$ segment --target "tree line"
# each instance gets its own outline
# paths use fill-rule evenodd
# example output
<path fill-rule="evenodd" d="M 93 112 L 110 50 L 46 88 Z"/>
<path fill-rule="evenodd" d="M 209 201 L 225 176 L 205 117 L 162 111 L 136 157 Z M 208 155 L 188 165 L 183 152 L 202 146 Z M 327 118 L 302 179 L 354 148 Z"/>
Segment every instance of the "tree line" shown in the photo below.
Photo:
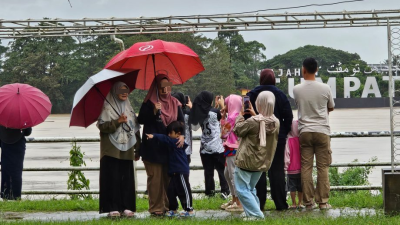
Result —
<path fill-rule="evenodd" d="M 357 54 L 320 46 L 307 45 L 267 60 L 263 52 L 267 49 L 264 45 L 256 41 L 245 41 L 243 37 L 239 32 L 231 31 L 218 32 L 217 38 L 211 39 L 200 34 L 186 33 L 134 35 L 130 36 L 117 36 L 125 42 L 127 48 L 138 42 L 144 42 L 158 39 L 182 43 L 194 50 L 200 57 L 206 70 L 184 84 L 173 87 L 173 91 L 180 91 L 189 96 L 193 99 L 200 91 L 207 90 L 215 94 L 228 95 L 232 93 L 239 93 L 240 88 L 252 89 L 259 83 L 259 73 L 263 68 L 282 69 L 289 69 L 300 68 L 305 57 L 315 57 L 323 69 L 342 61 L 342 67 L 352 69 L 356 64 L 362 72 L 368 68 L 367 63 Z M 111 40 L 109 36 L 90 36 L 84 37 L 21 38 L 11 41 L 7 47 L 0 45 L 0 85 L 11 83 L 27 83 L 40 89 L 49 96 L 53 104 L 52 113 L 70 113 L 74 95 L 79 88 L 87 79 L 101 70 L 111 58 L 121 51 L 120 46 Z M 148 91 L 134 90 L 130 97 L 133 106 L 137 111 Z M 388 82 L 382 80 L 382 75 L 375 72 L 369 76 L 376 76 L 383 98 L 388 96 Z M 343 74 L 336 75 L 337 97 L 343 99 Z M 360 97 L 365 83 L 366 76 L 360 73 L 354 76 L 360 79 L 362 85 L 358 91 L 352 92 L 351 97 Z M 280 77 L 281 83 L 276 85 L 287 94 L 288 90 L 287 76 Z M 321 70 L 318 75 L 326 83 L 331 75 L 325 70 Z M 300 83 L 300 78 L 295 76 L 295 84 Z M 398 61 L 399 57 L 395 55 L 394 60 Z"/>
<path fill-rule="evenodd" d="M 40 89 L 49 96 L 53 105 L 52 113 L 70 113 L 74 95 L 79 88 L 88 78 L 101 70 L 111 58 L 121 51 L 120 46 L 111 40 L 109 36 L 90 36 L 88 37 L 80 37 L 22 38 L 11 41 L 7 47 L 0 45 L 0 85 L 11 83 L 27 83 Z M 258 81 L 258 72 L 266 58 L 262 52 L 266 49 L 264 45 L 256 41 L 246 42 L 238 32 L 220 33 L 216 39 L 207 38 L 202 35 L 190 33 L 168 34 L 158 34 L 123 36 L 117 37 L 124 41 L 125 46 L 129 47 L 135 43 L 160 39 L 166 41 L 178 42 L 186 45 L 196 52 L 200 57 L 206 70 L 182 85 L 174 86 L 173 91 L 181 91 L 193 99 L 201 90 L 207 90 L 217 94 L 227 95 L 231 93 L 238 93 L 238 89 L 244 87 L 253 87 Z M 133 106 L 138 109 L 148 91 L 134 90 L 130 96 Z"/>

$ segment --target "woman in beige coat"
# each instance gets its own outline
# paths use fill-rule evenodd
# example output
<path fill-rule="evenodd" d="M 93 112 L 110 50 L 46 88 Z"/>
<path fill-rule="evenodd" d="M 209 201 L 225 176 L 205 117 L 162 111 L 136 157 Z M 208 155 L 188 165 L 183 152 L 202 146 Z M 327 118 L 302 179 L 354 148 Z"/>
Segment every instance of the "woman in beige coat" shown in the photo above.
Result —
<path fill-rule="evenodd" d="M 234 178 L 236 190 L 239 199 L 242 204 L 247 217 L 260 219 L 264 218 L 264 214 L 261 212 L 259 200 L 257 196 L 255 187 L 262 173 L 268 171 L 271 165 L 275 152 L 278 139 L 279 128 L 280 124 L 278 119 L 273 115 L 275 102 L 275 98 L 273 93 L 268 91 L 263 91 L 257 96 L 256 105 L 259 113 L 257 116 L 252 108 L 247 113 L 251 113 L 252 117 L 246 120 L 241 116 L 237 118 L 234 130 L 233 130 L 240 140 L 235 162 L 236 166 Z"/>

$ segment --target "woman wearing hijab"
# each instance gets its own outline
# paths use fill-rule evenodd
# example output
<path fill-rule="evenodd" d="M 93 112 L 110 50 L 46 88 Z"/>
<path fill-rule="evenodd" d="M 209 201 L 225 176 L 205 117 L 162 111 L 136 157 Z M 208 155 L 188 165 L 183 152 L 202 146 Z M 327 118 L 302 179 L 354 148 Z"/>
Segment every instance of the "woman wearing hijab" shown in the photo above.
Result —
<path fill-rule="evenodd" d="M 171 95 L 174 97 L 181 103 L 185 121 L 185 142 L 188 146 L 185 151 L 186 151 L 186 156 L 187 154 L 189 164 L 191 163 L 192 145 L 192 131 L 191 126 L 189 122 L 189 116 L 191 107 L 192 109 L 192 104 L 190 99 L 187 95 L 187 102 L 186 104 L 186 99 L 184 94 L 180 92 L 176 92 Z"/>
<path fill-rule="evenodd" d="M 276 99 L 274 114 L 279 120 L 281 125 L 280 127 L 278 143 L 274 159 L 271 167 L 268 172 L 269 182 L 270 180 L 271 196 L 274 202 L 277 210 L 285 210 L 289 208 L 286 200 L 287 194 L 284 167 L 284 157 L 286 141 L 286 138 L 291 129 L 291 124 L 293 119 L 293 115 L 290 103 L 286 95 L 280 89 L 275 86 L 276 82 L 275 75 L 272 69 L 263 69 L 260 74 L 260 85 L 255 88 L 247 94 L 250 98 L 251 103 L 255 106 L 254 110 L 257 114 L 258 108 L 255 104 L 258 95 L 263 91 L 269 91 L 273 93 Z M 256 187 L 257 189 L 257 194 L 260 200 L 261 211 L 264 211 L 265 201 L 266 203 L 267 189 L 266 174 L 263 173 Z"/>
<path fill-rule="evenodd" d="M 229 188 L 226 180 L 224 176 L 225 159 L 224 156 L 224 148 L 222 143 L 221 134 L 220 121 L 222 116 L 219 110 L 212 108 L 213 94 L 207 91 L 202 91 L 195 99 L 193 103 L 193 107 L 190 112 L 189 120 L 194 130 L 198 130 L 200 126 L 202 130 L 200 153 L 201 158 L 204 169 L 205 183 L 205 194 L 212 197 L 215 193 L 214 169 L 217 170 L 220 182 L 222 195 L 225 197 L 229 195 Z"/>
<path fill-rule="evenodd" d="M 144 134 L 151 134 L 155 133 L 167 135 L 166 127 L 175 120 L 184 123 L 184 116 L 181 107 L 181 103 L 175 98 L 171 96 L 168 77 L 163 74 L 159 74 L 155 78 L 141 107 L 138 118 L 139 123 L 144 125 L 142 144 L 140 150 L 140 155 L 142 158 L 146 170 L 147 178 L 147 186 L 149 201 L 149 212 L 155 216 L 162 216 L 169 208 L 169 204 L 167 196 L 167 189 L 169 184 L 168 167 L 168 147 L 154 139 L 147 139 Z M 185 137 L 182 135 L 178 143 L 180 148 L 183 146 Z M 159 112 L 161 109 L 161 115 Z"/>
<path fill-rule="evenodd" d="M 108 212 L 110 217 L 117 217 L 121 216 L 132 217 L 136 209 L 134 169 L 133 161 L 137 157 L 136 153 L 140 145 L 140 127 L 135 114 L 128 99 L 129 89 L 125 83 L 121 82 L 117 82 L 113 86 L 104 103 L 103 109 L 98 120 L 97 126 L 100 131 L 100 147 L 101 151 L 100 158 L 100 213 L 104 213 Z"/>
<path fill-rule="evenodd" d="M 258 95 L 255 105 L 259 110 L 258 116 L 251 107 L 249 111 L 251 116 L 246 121 L 242 115 L 238 117 L 233 131 L 241 139 L 237 153 L 235 163 L 237 167 L 235 170 L 235 182 L 236 192 L 243 207 L 247 217 L 259 219 L 264 218 L 264 214 L 260 209 L 260 203 L 256 193 L 255 187 L 263 172 L 268 171 L 273 160 L 277 144 L 280 124 L 278 119 L 274 115 L 275 98 L 272 92 L 264 91 Z"/>
<path fill-rule="evenodd" d="M 32 128 L 22 129 L 12 129 L 0 126 L 0 136 L 1 158 L 1 198 L 9 200 L 16 200 L 21 198 L 23 165 L 26 148 L 26 141 L 25 136 L 29 136 L 32 132 Z"/>
<path fill-rule="evenodd" d="M 243 208 L 237 196 L 234 181 L 235 159 L 237 149 L 239 145 L 238 139 L 236 135 L 233 131 L 234 125 L 235 127 L 236 118 L 240 115 L 242 107 L 242 96 L 232 94 L 225 99 L 225 107 L 222 114 L 223 119 L 221 121 L 222 138 L 225 140 L 223 144 L 225 150 L 224 154 L 226 161 L 224 173 L 226 180 L 227 180 L 232 197 L 232 200 L 222 205 L 221 204 L 221 208 L 227 210 L 225 211 L 238 212 L 243 211 Z M 228 114 L 225 120 L 225 116 L 226 112 Z"/>

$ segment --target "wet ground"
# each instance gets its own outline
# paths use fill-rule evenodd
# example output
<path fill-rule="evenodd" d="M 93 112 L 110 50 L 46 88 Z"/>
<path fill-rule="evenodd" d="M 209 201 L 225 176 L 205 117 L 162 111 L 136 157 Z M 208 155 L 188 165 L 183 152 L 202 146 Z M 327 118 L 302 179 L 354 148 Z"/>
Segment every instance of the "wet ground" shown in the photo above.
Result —
<path fill-rule="evenodd" d="M 34 213 L 19 213 L 7 212 L 0 216 L 0 223 L 2 218 L 4 221 L 23 220 L 46 221 L 83 221 L 104 219 L 108 219 L 106 214 L 100 214 L 94 211 L 88 212 L 60 212 L 40 213 L 42 212 Z M 372 209 L 365 209 L 357 210 L 349 208 L 344 208 L 342 209 L 333 209 L 322 211 L 318 209 L 312 210 L 304 210 L 300 211 L 296 210 L 288 210 L 284 212 L 270 211 L 265 212 L 265 216 L 271 218 L 294 217 L 300 217 L 305 216 L 309 217 L 324 218 L 330 217 L 331 218 L 341 217 L 362 216 L 375 215 L 376 211 Z M 244 213 L 231 213 L 219 210 L 209 210 L 205 211 L 196 211 L 195 218 L 206 219 L 210 219 L 225 220 L 235 218 L 240 218 L 244 216 Z M 150 214 L 146 212 L 141 212 L 136 214 L 135 218 L 131 219 L 144 219 L 150 217 Z"/>
<path fill-rule="evenodd" d="M 352 138 L 332 139 L 333 162 L 350 162 L 357 158 L 360 161 L 367 161 L 375 156 L 381 161 L 390 161 L 390 137 L 378 137 L 376 138 Z M 337 109 L 330 114 L 330 121 L 332 132 L 351 131 L 385 131 L 389 130 L 389 108 L 376 108 L 374 109 Z M 70 143 L 28 143 L 27 148 L 24 167 L 62 167 L 69 166 L 69 151 L 71 147 Z M 94 124 L 87 129 L 76 127 L 69 127 L 69 115 L 51 115 L 46 121 L 33 129 L 32 137 L 98 137 L 98 130 Z M 67 190 L 67 172 L 24 172 L 23 177 L 23 190 Z M 81 148 L 85 153 L 85 158 L 87 166 L 99 166 L 99 143 L 80 143 Z M 192 171 L 190 178 L 192 187 L 203 187 L 204 177 L 202 171 Z M 98 189 L 98 179 L 99 175 L 97 171 L 85 172 L 86 177 L 90 179 L 90 187 L 94 190 Z M 199 141 L 194 142 L 194 151 L 192 157 L 192 165 L 201 165 L 199 153 Z M 370 176 L 370 182 L 375 185 L 381 184 L 380 168 L 376 168 Z M 146 180 L 146 176 L 144 171 L 138 171 L 138 190 L 145 190 Z M 143 162 L 139 161 L 137 166 L 143 166 Z M 297 111 L 293 113 L 297 118 Z M 199 135 L 199 131 L 194 134 Z"/>

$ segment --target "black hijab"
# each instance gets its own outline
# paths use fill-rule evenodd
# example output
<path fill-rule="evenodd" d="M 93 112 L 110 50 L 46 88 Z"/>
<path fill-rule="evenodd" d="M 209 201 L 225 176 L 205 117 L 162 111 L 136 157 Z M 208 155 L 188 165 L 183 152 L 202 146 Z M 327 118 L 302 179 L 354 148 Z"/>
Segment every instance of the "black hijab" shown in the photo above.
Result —
<path fill-rule="evenodd" d="M 213 95 L 213 94 L 207 91 L 202 91 L 195 99 L 193 103 L 193 107 L 190 112 L 189 120 L 190 124 L 196 125 L 201 124 L 202 124 L 207 117 L 212 107 Z"/>
<path fill-rule="evenodd" d="M 186 105 L 185 97 L 183 93 L 179 92 L 175 92 L 171 94 L 174 97 L 182 104 L 182 110 L 184 114 L 189 115 L 190 111 L 190 110 Z"/>

